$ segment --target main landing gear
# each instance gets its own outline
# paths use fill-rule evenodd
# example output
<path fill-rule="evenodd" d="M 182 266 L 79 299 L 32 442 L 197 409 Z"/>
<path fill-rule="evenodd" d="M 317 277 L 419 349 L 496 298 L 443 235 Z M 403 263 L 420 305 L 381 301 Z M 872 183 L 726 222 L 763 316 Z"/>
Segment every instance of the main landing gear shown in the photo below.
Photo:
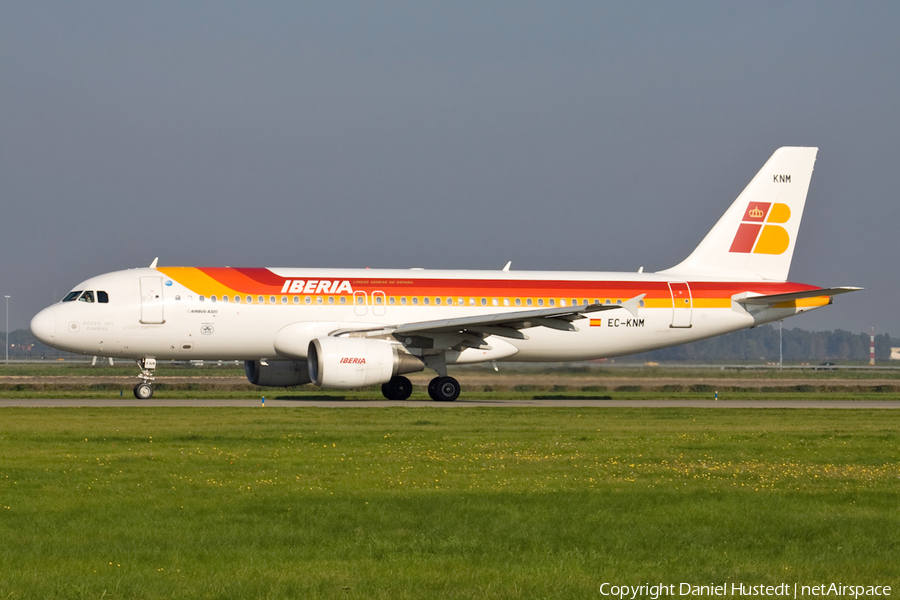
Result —
<path fill-rule="evenodd" d="M 455 401 L 460 395 L 461 387 L 457 380 L 448 376 L 438 376 L 431 380 L 428 385 L 428 393 L 431 398 L 436 401 Z M 395 376 L 388 382 L 382 385 L 382 393 L 386 399 L 393 400 L 405 400 L 409 398 L 412 392 L 412 384 L 408 378 L 401 376 Z"/>
<path fill-rule="evenodd" d="M 382 393 L 386 399 L 393 400 L 405 400 L 409 398 L 412 392 L 412 384 L 408 378 L 401 376 L 396 376 L 382 386 Z"/>
<path fill-rule="evenodd" d="M 156 358 L 145 358 L 136 362 L 143 372 L 139 376 L 142 381 L 134 386 L 133 391 L 135 397 L 140 400 L 146 400 L 151 398 L 154 392 L 152 383 L 154 379 L 153 371 L 156 367 Z"/>
<path fill-rule="evenodd" d="M 428 393 L 431 398 L 436 401 L 454 401 L 459 397 L 461 390 L 461 386 L 455 378 L 447 376 L 438 376 L 431 380 L 428 385 Z"/>

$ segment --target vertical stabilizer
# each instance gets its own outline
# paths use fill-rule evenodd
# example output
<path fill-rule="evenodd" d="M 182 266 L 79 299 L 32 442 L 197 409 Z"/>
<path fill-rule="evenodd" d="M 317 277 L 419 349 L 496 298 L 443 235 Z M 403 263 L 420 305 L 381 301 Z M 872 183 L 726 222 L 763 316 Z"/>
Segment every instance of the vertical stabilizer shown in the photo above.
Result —
<path fill-rule="evenodd" d="M 740 279 L 760 279 L 782 281 L 787 279 L 818 148 L 796 147 L 782 147 L 775 152 L 689 257 L 676 266 L 660 272 L 667 275 L 724 277 Z"/>

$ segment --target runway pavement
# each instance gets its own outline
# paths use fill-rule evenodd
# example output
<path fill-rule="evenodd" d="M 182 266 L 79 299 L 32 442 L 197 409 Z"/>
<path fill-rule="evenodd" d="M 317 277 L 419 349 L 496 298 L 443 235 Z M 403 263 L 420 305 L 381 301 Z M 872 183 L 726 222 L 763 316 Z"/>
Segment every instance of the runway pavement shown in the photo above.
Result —
<path fill-rule="evenodd" d="M 540 407 L 544 408 L 563 407 L 586 408 L 624 407 L 633 408 L 697 408 L 720 409 L 738 408 L 821 409 L 900 409 L 900 401 L 890 400 L 880 401 L 776 400 L 644 400 L 572 399 L 491 400 L 461 399 L 454 402 L 367 400 L 338 400 L 318 398 L 272 399 L 267 398 L 263 406 L 261 400 L 243 399 L 160 399 L 140 400 L 125 398 L 117 399 L 0 399 L 0 407 L 207 407 L 211 408 L 232 407 L 279 408 L 287 407 L 364 408 L 398 407 L 448 409 L 474 407 Z"/>

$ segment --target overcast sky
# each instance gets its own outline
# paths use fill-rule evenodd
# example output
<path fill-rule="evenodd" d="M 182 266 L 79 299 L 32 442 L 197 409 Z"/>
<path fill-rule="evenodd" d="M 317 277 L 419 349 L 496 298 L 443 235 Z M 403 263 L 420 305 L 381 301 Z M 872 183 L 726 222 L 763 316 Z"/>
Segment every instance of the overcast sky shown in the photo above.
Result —
<path fill-rule="evenodd" d="M 790 278 L 819 286 L 860 285 L 867 291 L 837 298 L 835 305 L 788 321 L 787 326 L 900 334 L 897 243 L 900 220 L 900 2 L 606 3 L 451 2 L 429 3 L 39 2 L 0 3 L 0 296 L 10 294 L 10 329 L 26 327 L 34 314 L 91 275 L 148 264 L 158 255 L 161 265 L 484 268 L 567 270 L 660 270 L 678 263 L 690 252 L 778 146 L 803 145 L 820 147 Z"/>

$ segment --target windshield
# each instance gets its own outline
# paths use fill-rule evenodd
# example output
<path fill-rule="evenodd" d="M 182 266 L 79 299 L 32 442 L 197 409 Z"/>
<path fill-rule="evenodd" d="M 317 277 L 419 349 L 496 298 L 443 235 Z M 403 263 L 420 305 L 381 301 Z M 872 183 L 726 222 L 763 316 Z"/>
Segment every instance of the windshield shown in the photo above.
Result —
<path fill-rule="evenodd" d="M 92 303 L 96 302 L 101 303 L 108 303 L 110 299 L 106 291 L 85 291 L 77 290 L 69 293 L 63 298 L 62 302 L 71 302 L 76 300 L 81 302 Z"/>

